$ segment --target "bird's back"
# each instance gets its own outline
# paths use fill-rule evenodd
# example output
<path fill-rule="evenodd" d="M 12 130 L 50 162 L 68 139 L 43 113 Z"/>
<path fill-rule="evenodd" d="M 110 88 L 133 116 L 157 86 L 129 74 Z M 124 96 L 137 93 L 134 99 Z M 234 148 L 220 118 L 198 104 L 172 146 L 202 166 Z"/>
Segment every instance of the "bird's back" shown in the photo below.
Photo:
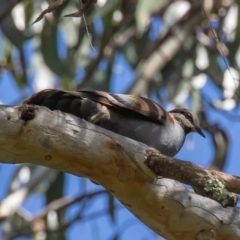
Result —
<path fill-rule="evenodd" d="M 75 115 L 88 121 L 96 125 L 143 143 L 149 146 L 157 149 L 162 153 L 173 157 L 180 149 L 184 141 L 185 135 L 179 124 L 175 123 L 173 119 L 170 121 L 165 121 L 167 114 L 160 106 L 155 103 L 148 100 L 145 103 L 145 109 L 142 105 L 139 112 L 138 112 L 136 107 L 131 110 L 131 99 L 127 98 L 124 98 L 124 95 L 116 95 L 117 97 L 112 100 L 115 95 L 111 95 L 109 99 L 104 96 L 108 97 L 108 93 L 100 92 L 82 91 L 76 92 L 74 91 L 70 92 L 58 90 L 48 89 L 35 94 L 23 102 L 27 104 L 45 106 L 52 110 L 58 110 Z M 147 116 L 147 106 L 153 107 L 154 111 L 151 116 Z M 119 105 L 117 100 L 121 96 L 122 101 Z M 123 103 L 129 100 L 127 107 Z M 138 97 L 134 96 L 134 101 L 137 101 Z M 144 103 L 145 98 L 141 98 L 142 103 Z M 111 100 L 112 101 L 117 101 L 111 105 Z M 158 110 L 159 116 L 156 115 Z M 110 102 L 105 102 L 109 100 L 110 98 Z M 167 123 L 169 126 L 165 127 Z"/>

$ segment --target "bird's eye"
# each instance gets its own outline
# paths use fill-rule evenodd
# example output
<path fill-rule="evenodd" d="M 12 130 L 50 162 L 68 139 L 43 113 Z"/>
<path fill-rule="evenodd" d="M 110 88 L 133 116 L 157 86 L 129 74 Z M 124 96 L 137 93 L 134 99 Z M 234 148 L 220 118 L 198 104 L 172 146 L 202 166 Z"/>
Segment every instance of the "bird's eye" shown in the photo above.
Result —
<path fill-rule="evenodd" d="M 185 117 L 191 122 L 193 122 L 193 118 L 191 113 L 187 112 L 186 111 Z"/>

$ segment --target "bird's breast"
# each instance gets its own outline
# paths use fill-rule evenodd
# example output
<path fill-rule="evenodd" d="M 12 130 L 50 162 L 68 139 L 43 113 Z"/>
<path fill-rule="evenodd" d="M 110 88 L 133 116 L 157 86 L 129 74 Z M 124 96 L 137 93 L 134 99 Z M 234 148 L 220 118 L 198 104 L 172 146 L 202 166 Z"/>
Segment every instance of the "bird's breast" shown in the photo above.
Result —
<path fill-rule="evenodd" d="M 169 122 L 169 125 L 159 124 L 149 121 L 140 119 L 128 119 L 126 116 L 119 121 L 120 125 L 117 128 L 117 133 L 135 140 L 144 143 L 149 146 L 155 148 L 164 154 L 169 156 L 173 156 L 177 154 L 181 148 L 183 144 L 185 139 L 185 135 L 183 130 L 181 126 L 177 123 L 173 124 Z"/>
<path fill-rule="evenodd" d="M 159 138 L 160 138 L 156 146 L 157 149 L 162 153 L 169 156 L 174 156 L 178 153 L 182 146 L 184 142 L 185 138 L 185 134 L 183 129 L 176 121 L 175 124 L 170 124 L 164 127 L 159 128 L 157 131 L 158 133 L 159 131 Z"/>

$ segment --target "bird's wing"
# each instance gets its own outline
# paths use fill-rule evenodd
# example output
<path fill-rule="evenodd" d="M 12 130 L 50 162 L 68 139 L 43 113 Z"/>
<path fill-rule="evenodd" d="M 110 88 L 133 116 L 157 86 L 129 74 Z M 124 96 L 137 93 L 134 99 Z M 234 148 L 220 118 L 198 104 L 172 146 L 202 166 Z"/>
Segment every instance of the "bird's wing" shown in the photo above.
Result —
<path fill-rule="evenodd" d="M 135 113 L 146 117 L 157 123 L 162 123 L 166 120 L 167 115 L 166 111 L 160 106 L 154 102 L 150 100 L 145 98 L 132 95 L 118 94 L 114 94 L 105 92 L 97 91 L 80 90 L 74 91 L 66 91 L 51 89 L 46 89 L 37 93 L 36 93 L 29 98 L 24 101 L 24 103 L 29 104 L 38 105 L 42 105 L 46 106 L 52 110 L 59 109 L 56 107 L 60 101 L 66 106 L 65 112 L 71 112 L 67 110 L 68 102 L 78 98 L 81 99 L 86 98 L 110 107 L 118 111 Z"/>
<path fill-rule="evenodd" d="M 81 97 L 90 99 L 91 100 L 103 104 L 119 111 L 130 111 L 144 116 L 149 118 L 153 121 L 158 123 L 162 123 L 165 121 L 166 117 L 166 111 L 160 106 L 156 103 L 146 98 L 133 95 L 119 94 L 114 94 L 100 91 L 96 91 L 78 90 L 79 91 L 74 91 L 79 93 Z"/>

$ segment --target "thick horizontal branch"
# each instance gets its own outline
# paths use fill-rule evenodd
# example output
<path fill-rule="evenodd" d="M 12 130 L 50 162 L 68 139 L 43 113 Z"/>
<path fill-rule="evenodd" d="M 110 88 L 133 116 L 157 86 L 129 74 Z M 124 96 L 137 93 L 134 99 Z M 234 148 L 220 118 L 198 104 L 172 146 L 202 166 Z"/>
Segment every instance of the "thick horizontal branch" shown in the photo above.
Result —
<path fill-rule="evenodd" d="M 196 194 L 177 181 L 164 178 L 157 178 L 155 173 L 146 166 L 145 161 L 151 157 L 151 152 L 155 154 L 152 148 L 98 127 L 76 117 L 57 111 L 53 112 L 43 107 L 26 106 L 12 107 L 0 106 L 0 156 L 1 162 L 10 163 L 33 163 L 88 178 L 102 185 L 117 198 L 137 217 L 156 233 L 168 239 L 201 239 L 205 236 L 215 237 L 211 239 L 240 239 L 240 212 L 238 208 L 229 207 L 224 209 L 218 202 Z"/>

